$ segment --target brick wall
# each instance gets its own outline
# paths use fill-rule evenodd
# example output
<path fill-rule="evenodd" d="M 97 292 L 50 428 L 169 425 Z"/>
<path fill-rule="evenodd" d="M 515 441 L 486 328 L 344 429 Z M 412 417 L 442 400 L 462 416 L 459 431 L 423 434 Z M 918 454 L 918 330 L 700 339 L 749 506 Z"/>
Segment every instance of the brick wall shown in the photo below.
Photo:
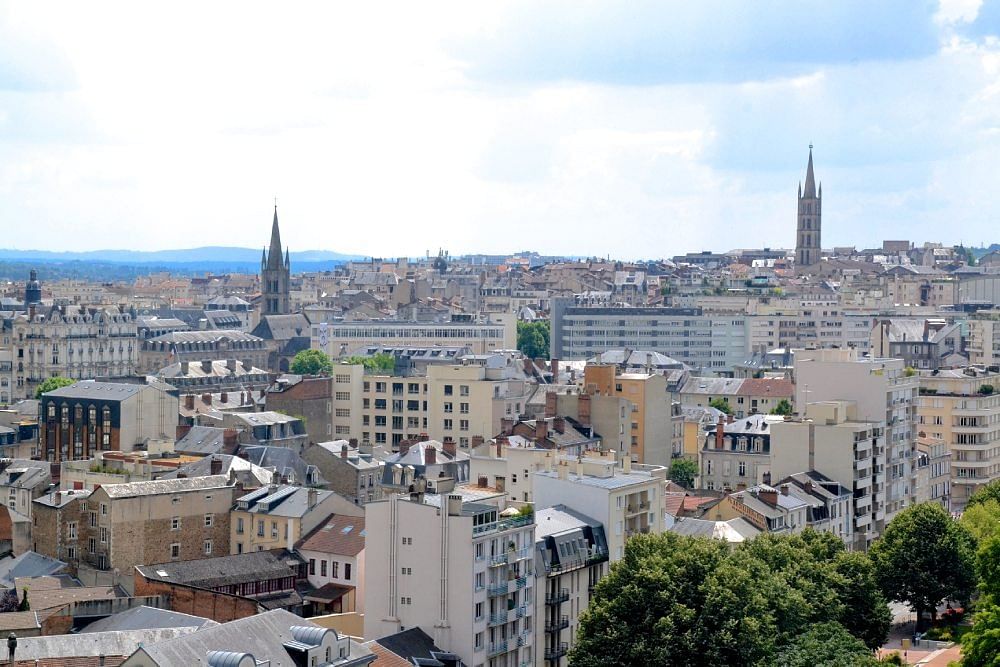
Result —
<path fill-rule="evenodd" d="M 134 577 L 135 596 L 163 595 L 167 597 L 170 609 L 177 612 L 201 616 L 223 623 L 258 614 L 257 602 L 251 599 L 177 584 L 172 584 L 148 579 L 136 571 Z"/>

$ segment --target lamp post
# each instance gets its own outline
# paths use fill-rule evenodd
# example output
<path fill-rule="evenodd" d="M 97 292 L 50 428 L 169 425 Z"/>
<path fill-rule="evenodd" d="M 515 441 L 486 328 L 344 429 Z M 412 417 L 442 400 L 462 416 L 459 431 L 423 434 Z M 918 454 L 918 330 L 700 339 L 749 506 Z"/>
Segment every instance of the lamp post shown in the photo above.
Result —
<path fill-rule="evenodd" d="M 17 638 L 15 633 L 11 632 L 8 637 L 7 642 L 8 649 L 9 655 L 9 665 L 13 667 L 15 663 L 15 655 L 17 644 Z"/>

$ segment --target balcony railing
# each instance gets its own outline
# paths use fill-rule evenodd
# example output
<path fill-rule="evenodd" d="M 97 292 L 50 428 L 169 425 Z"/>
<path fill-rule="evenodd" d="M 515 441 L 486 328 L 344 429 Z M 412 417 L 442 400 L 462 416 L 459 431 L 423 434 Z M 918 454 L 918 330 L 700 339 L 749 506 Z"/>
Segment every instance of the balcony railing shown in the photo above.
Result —
<path fill-rule="evenodd" d="M 554 633 L 566 628 L 569 626 L 569 619 L 568 615 L 562 615 L 555 621 L 550 623 L 546 623 L 544 629 L 545 633 Z"/>
<path fill-rule="evenodd" d="M 488 624 L 492 626 L 502 625 L 508 622 L 508 612 L 506 611 L 495 613 L 490 615 Z"/>
<path fill-rule="evenodd" d="M 554 647 L 546 647 L 544 651 L 544 659 L 548 661 L 555 661 L 565 656 L 568 651 L 568 643 L 562 642 Z"/>
<path fill-rule="evenodd" d="M 533 524 L 534 520 L 533 514 L 507 518 L 495 522 L 473 526 L 473 534 L 477 535 L 488 532 L 499 531 L 504 531 Z"/>
<path fill-rule="evenodd" d="M 546 594 L 545 603 L 547 605 L 556 605 L 568 601 L 569 597 L 569 591 L 566 587 L 553 594 Z"/>
<path fill-rule="evenodd" d="M 501 582 L 503 583 L 488 585 L 488 595 L 492 596 L 496 596 L 505 595 L 508 593 L 508 582 Z"/>
<path fill-rule="evenodd" d="M 488 646 L 488 655 L 492 657 L 508 651 L 508 640 L 504 640 L 499 642 L 493 643 Z"/>

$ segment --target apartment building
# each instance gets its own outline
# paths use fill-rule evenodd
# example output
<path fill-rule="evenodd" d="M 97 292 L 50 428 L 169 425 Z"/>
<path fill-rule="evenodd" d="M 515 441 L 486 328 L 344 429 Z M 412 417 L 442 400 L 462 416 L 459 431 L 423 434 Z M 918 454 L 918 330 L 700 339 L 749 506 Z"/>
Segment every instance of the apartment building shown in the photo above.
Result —
<path fill-rule="evenodd" d="M 623 557 L 625 541 L 634 534 L 664 531 L 663 493 L 667 469 L 663 467 L 633 464 L 627 456 L 616 462 L 616 452 L 608 451 L 599 459 L 594 452 L 575 461 L 548 459 L 546 469 L 532 472 L 535 507 L 549 507 L 561 504 L 599 521 L 606 529 L 610 558 L 613 562 Z"/>
<path fill-rule="evenodd" d="M 883 520 L 879 516 L 884 510 L 884 521 L 888 522 L 901 510 L 913 502 L 916 490 L 915 485 L 916 433 L 918 378 L 907 371 L 902 359 L 863 357 L 855 349 L 796 350 L 794 365 L 796 384 L 796 406 L 814 402 L 853 400 L 856 405 L 856 420 L 884 424 L 884 434 L 877 447 L 885 447 L 885 482 L 875 481 L 876 486 L 885 485 L 884 508 L 874 507 L 872 517 L 878 529 Z M 845 481 L 818 466 L 799 466 L 794 472 L 805 469 L 816 469 L 847 485 Z"/>
<path fill-rule="evenodd" d="M 737 491 L 768 482 L 772 465 L 772 426 L 784 419 L 780 417 L 759 414 L 744 418 L 727 421 L 721 417 L 713 429 L 704 431 L 703 444 L 699 451 L 699 484 L 702 489 L 724 491 Z"/>
<path fill-rule="evenodd" d="M 781 485 L 779 489 L 766 484 L 760 484 L 727 495 L 713 508 L 707 514 L 717 521 L 727 521 L 741 517 L 762 532 L 781 534 L 797 534 L 806 529 L 810 505 L 796 493 L 792 493 L 788 484 Z"/>
<path fill-rule="evenodd" d="M 310 443 L 328 442 L 333 439 L 333 377 L 305 377 L 297 375 L 282 375 L 268 387 L 266 394 L 266 407 L 268 410 L 303 417 L 306 431 Z"/>
<path fill-rule="evenodd" d="M 501 350 L 516 350 L 516 316 L 512 313 L 490 313 L 484 320 L 461 319 L 445 322 L 413 322 L 390 320 L 316 322 L 311 325 L 311 347 L 325 352 L 333 358 L 348 356 L 368 346 L 375 345 L 390 347 L 397 346 L 418 347 L 441 346 L 467 346 L 476 354 L 486 354 Z"/>
<path fill-rule="evenodd" d="M 917 439 L 918 458 L 917 462 L 918 492 L 917 502 L 932 502 L 940 504 L 950 511 L 951 507 L 952 482 L 951 477 L 951 452 L 947 443 L 941 438 L 929 437 L 921 432 Z"/>
<path fill-rule="evenodd" d="M 757 414 L 768 414 L 784 401 L 794 405 L 794 386 L 791 380 L 784 378 L 719 378 L 690 376 L 677 391 L 681 405 L 708 408 L 713 400 L 723 400 L 727 402 L 736 419 Z"/>
<path fill-rule="evenodd" d="M 750 349 L 746 316 L 742 314 L 706 314 L 699 308 L 666 308 L 644 307 L 633 308 L 576 306 L 573 299 L 558 297 L 552 299 L 551 322 L 552 357 L 564 360 L 588 359 L 612 348 L 631 348 L 662 353 L 705 373 L 731 374 L 734 366 L 742 362 Z"/>
<path fill-rule="evenodd" d="M 173 363 L 186 362 L 197 364 L 204 360 L 240 359 L 247 368 L 267 368 L 268 352 L 264 339 L 239 330 L 212 329 L 195 331 L 174 331 L 153 338 L 142 340 L 139 347 L 137 372 L 152 374 Z"/>
<path fill-rule="evenodd" d="M 296 550 L 308 564 L 308 583 L 316 589 L 305 595 L 305 600 L 312 603 L 314 613 L 364 612 L 365 593 L 364 578 L 365 517 L 350 517 L 331 514 L 296 544 Z"/>
<path fill-rule="evenodd" d="M 964 508 L 970 496 L 979 488 L 1000 476 L 1000 372 L 995 368 L 970 367 L 920 374 L 920 393 L 917 403 L 919 428 L 927 437 L 942 439 L 950 451 L 951 489 L 951 507 L 956 510 Z"/>
<path fill-rule="evenodd" d="M 869 350 L 869 336 L 874 318 L 871 313 L 846 310 L 836 302 L 817 302 L 793 306 L 759 307 L 756 314 L 747 316 L 749 350 L 754 351 L 797 348 L 812 346 L 822 348 L 853 348 L 863 352 Z"/>
<path fill-rule="evenodd" d="M 506 493 L 486 486 L 461 485 L 440 494 L 427 494 L 417 491 L 409 495 L 396 495 L 366 505 L 365 589 L 366 595 L 364 636 L 379 637 L 417 626 L 429 633 L 437 646 L 457 654 L 464 664 L 474 667 L 496 667 L 540 664 L 535 653 L 536 604 L 535 579 L 535 520 L 532 514 L 519 514 L 517 508 L 508 504 Z"/>
<path fill-rule="evenodd" d="M 54 491 L 36 498 L 32 503 L 33 507 L 31 543 L 31 549 L 35 552 L 67 563 L 72 571 L 76 571 L 81 557 L 88 546 L 83 529 L 89 518 L 85 501 L 91 495 L 91 490 L 73 490 L 69 491 Z"/>
<path fill-rule="evenodd" d="M 159 385 L 101 382 L 86 380 L 48 392 L 41 397 L 39 409 L 41 423 L 38 456 L 50 462 L 88 458 L 102 451 L 118 451 L 127 452 L 144 448 L 149 441 L 168 439 L 173 440 L 178 419 L 179 399 L 171 388 Z"/>
<path fill-rule="evenodd" d="M 941 368 L 967 365 L 967 358 L 963 355 L 964 349 L 963 326 L 959 323 L 949 323 L 943 318 L 906 319 L 902 318 L 884 318 L 876 322 L 871 334 L 871 350 L 874 355 L 902 359 L 905 365 L 909 368 L 935 370 Z"/>
<path fill-rule="evenodd" d="M 234 487 L 228 476 L 216 475 L 203 477 L 144 481 L 103 486 L 94 490 L 82 503 L 80 510 L 86 517 L 86 521 L 76 527 L 80 547 L 75 566 L 128 573 L 137 565 L 175 560 L 192 560 L 229 552 L 229 512 L 233 501 Z M 73 534 L 72 527 L 66 526 L 67 533 Z"/>
<path fill-rule="evenodd" d="M 557 667 L 567 664 L 566 655 L 576 641 L 580 615 L 588 606 L 596 585 L 608 571 L 609 552 L 603 526 L 597 521 L 562 505 L 539 510 L 536 514 L 535 550 L 536 554 L 535 614 L 536 662 L 541 658 L 546 666 Z"/>
<path fill-rule="evenodd" d="M 814 471 L 852 491 L 853 498 L 849 511 L 852 521 L 846 536 L 853 541 L 853 548 L 864 549 L 882 533 L 889 520 L 886 511 L 891 448 L 889 444 L 884 421 L 867 421 L 859 416 L 857 403 L 849 401 L 826 401 L 807 404 L 803 418 L 776 423 L 771 426 L 771 477 L 776 480 L 795 475 L 803 471 Z"/>
<path fill-rule="evenodd" d="M 363 510 L 348 500 L 331 491 L 288 485 L 272 484 L 237 497 L 228 522 L 231 532 L 228 536 L 231 554 L 283 548 L 289 548 L 333 513 L 349 516 L 363 516 Z"/>
<path fill-rule="evenodd" d="M 358 505 L 378 499 L 382 497 L 382 489 L 379 483 L 382 477 L 382 462 L 374 458 L 370 448 L 363 452 L 358 446 L 356 441 L 339 440 L 330 442 L 320 442 L 306 449 L 301 458 L 307 463 L 315 466 L 326 481 L 326 487 Z"/>
<path fill-rule="evenodd" d="M 397 449 L 402 440 L 417 440 L 424 435 L 438 441 L 454 440 L 461 449 L 468 449 L 474 437 L 490 438 L 500 431 L 502 419 L 517 416 L 524 412 L 534 386 L 525 376 L 520 355 L 515 352 L 466 357 L 457 364 L 428 366 L 425 378 L 366 374 L 362 366 L 337 365 L 334 371 L 333 429 L 335 436 L 358 438 L 362 441 Z"/>
<path fill-rule="evenodd" d="M 970 314 L 967 320 L 968 332 L 968 340 L 966 348 L 969 359 L 969 364 L 973 366 L 987 367 L 1000 364 L 1000 309 L 982 310 Z"/>
<path fill-rule="evenodd" d="M 10 322 L 8 335 L 5 331 L 4 338 L 12 353 L 14 381 L 11 394 L 12 400 L 33 398 L 38 387 L 47 378 L 57 376 L 78 379 L 87 379 L 130 375 L 135 372 L 138 359 L 138 342 L 135 321 L 129 312 L 115 307 L 55 306 L 36 309 L 15 315 Z"/>
<path fill-rule="evenodd" d="M 628 453 L 633 462 L 654 465 L 668 466 L 674 452 L 679 449 L 682 417 L 674 411 L 672 397 L 667 388 L 667 379 L 664 375 L 650 372 L 618 372 L 617 366 L 610 364 L 587 364 L 584 371 L 584 390 L 589 394 L 597 394 L 627 398 L 632 408 L 628 426 Z"/>

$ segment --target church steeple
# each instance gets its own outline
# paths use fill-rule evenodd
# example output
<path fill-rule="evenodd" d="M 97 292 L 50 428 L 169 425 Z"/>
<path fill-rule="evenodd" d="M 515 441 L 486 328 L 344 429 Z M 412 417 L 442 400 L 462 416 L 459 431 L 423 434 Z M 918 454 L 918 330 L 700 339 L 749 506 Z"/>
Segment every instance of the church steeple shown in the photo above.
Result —
<path fill-rule="evenodd" d="M 287 251 L 283 255 L 281 243 L 277 212 L 275 204 L 271 233 L 270 246 L 262 255 L 261 278 L 262 306 L 261 311 L 262 315 L 277 315 L 290 313 L 290 259 Z"/>
<path fill-rule="evenodd" d="M 268 268 L 282 267 L 282 250 L 276 205 L 275 204 L 272 226 L 270 244 L 268 254 Z"/>
<path fill-rule="evenodd" d="M 814 175 L 812 149 L 812 145 L 809 146 L 809 154 L 804 191 L 803 195 L 808 198 L 816 198 L 816 187 Z"/>
<path fill-rule="evenodd" d="M 813 164 L 812 145 L 810 145 L 804 188 L 800 182 L 798 195 L 797 226 L 795 262 L 797 270 L 817 264 L 822 259 L 821 234 L 822 197 L 822 189 L 820 185 L 818 197 Z"/>

